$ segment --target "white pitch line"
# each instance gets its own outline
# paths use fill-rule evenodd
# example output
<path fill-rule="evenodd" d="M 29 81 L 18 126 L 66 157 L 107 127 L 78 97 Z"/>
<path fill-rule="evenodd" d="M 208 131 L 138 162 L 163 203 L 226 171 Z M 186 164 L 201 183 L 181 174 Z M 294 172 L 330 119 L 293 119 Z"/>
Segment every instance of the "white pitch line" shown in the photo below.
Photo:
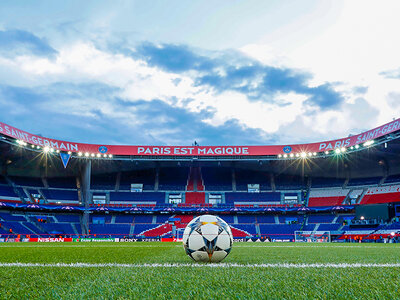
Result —
<path fill-rule="evenodd" d="M 284 263 L 268 264 L 247 264 L 227 263 L 215 264 L 217 263 L 205 264 L 174 263 L 170 264 L 168 263 L 160 264 L 156 263 L 152 264 L 139 264 L 99 263 L 0 263 L 0 267 L 11 267 L 34 268 L 38 267 L 61 268 L 277 268 L 294 269 L 317 268 L 334 268 L 338 269 L 355 268 L 400 268 L 400 263 L 384 263 L 380 264 L 374 263 L 315 263 L 307 264 L 303 263 L 299 264 Z"/>

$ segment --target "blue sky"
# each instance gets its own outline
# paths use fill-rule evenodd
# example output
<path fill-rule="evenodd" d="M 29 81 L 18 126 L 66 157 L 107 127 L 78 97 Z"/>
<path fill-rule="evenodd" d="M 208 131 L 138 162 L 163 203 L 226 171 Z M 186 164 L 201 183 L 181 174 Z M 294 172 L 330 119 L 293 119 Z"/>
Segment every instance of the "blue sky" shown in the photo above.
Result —
<path fill-rule="evenodd" d="M 0 121 L 31 132 L 58 139 L 106 144 L 189 145 L 195 140 L 204 145 L 279 144 L 311 142 L 336 138 L 358 133 L 400 117 L 400 42 L 397 31 L 400 25 L 396 12 L 400 9 L 399 1 L 378 2 L 372 1 L 286 1 L 172 1 L 71 1 L 64 3 L 53 1 L 1 1 L 0 6 Z"/>

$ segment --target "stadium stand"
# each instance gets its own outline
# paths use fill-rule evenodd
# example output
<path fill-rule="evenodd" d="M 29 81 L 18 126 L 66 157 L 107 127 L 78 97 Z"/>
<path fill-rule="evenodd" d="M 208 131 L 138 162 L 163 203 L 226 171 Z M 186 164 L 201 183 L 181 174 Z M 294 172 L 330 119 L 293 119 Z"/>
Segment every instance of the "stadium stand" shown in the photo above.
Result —
<path fill-rule="evenodd" d="M 312 207 L 313 206 L 331 206 L 342 205 L 344 201 L 350 190 L 348 189 L 334 188 L 336 189 L 311 189 L 308 202 L 308 206 Z"/>

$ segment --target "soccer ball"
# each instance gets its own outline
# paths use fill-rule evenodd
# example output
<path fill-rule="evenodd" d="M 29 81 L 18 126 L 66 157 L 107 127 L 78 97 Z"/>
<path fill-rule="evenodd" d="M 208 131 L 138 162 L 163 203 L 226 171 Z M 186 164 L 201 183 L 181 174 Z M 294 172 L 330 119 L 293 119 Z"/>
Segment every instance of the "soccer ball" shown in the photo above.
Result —
<path fill-rule="evenodd" d="M 183 233 L 183 244 L 187 255 L 196 261 L 203 262 L 220 262 L 230 253 L 233 242 L 232 232 L 228 224 L 219 217 L 210 215 L 204 215 L 195 218 L 188 224 Z"/>

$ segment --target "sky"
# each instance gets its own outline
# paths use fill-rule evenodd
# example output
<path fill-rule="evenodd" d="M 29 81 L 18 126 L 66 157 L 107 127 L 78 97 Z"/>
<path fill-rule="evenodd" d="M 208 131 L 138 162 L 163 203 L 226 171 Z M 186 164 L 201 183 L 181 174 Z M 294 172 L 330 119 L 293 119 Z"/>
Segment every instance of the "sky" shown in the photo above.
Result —
<path fill-rule="evenodd" d="M 190 145 L 195 141 L 201 145 L 250 145 L 291 144 L 323 141 L 360 133 L 400 117 L 400 39 L 398 34 L 400 1 L 340 0 L 281 0 L 159 1 L 5 1 L 0 1 L 0 121 L 29 132 L 51 138 L 80 142 L 104 144 Z"/>

